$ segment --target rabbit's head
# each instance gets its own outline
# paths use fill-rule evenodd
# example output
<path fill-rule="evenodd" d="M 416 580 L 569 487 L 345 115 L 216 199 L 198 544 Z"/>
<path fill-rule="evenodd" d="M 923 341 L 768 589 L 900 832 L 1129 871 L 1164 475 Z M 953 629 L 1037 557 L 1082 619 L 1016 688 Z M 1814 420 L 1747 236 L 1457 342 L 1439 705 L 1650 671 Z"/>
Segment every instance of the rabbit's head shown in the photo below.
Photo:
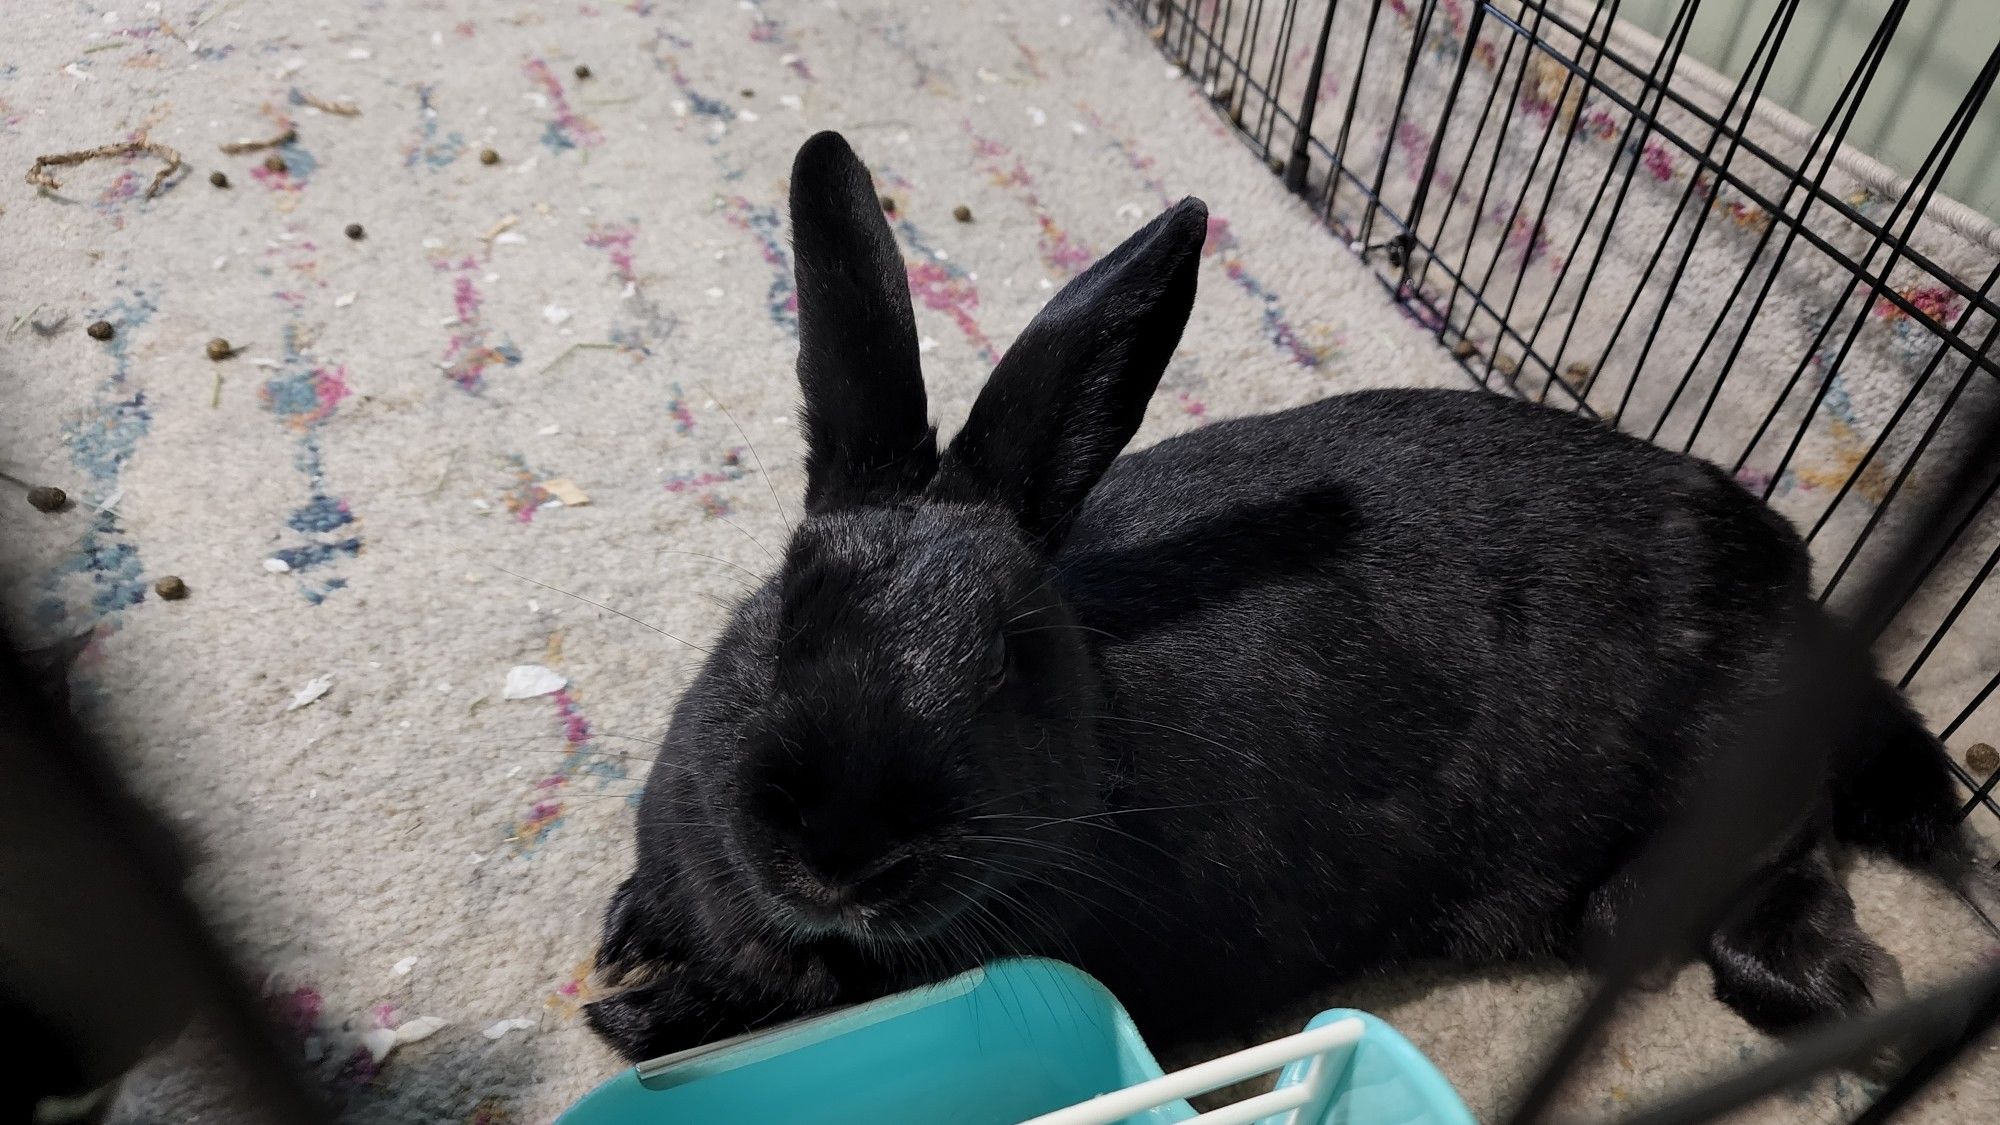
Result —
<path fill-rule="evenodd" d="M 941 451 L 928 416 L 905 268 L 867 172 L 841 136 L 822 132 L 800 149 L 789 186 L 799 312 L 806 506 L 774 577 L 740 607 L 698 681 L 683 698 L 639 815 L 639 867 L 608 924 L 607 954 L 642 948 L 648 909 L 761 934 L 875 946 L 952 934 L 955 921 L 1039 866 L 1061 860 L 1061 824 L 1096 807 L 1099 780 L 1091 730 L 1098 704 L 1087 636 L 1059 596 L 1053 561 L 1087 494 L 1137 428 L 1192 306 L 1207 214 L 1198 199 L 1181 202 L 1061 290 L 1006 352 L 957 436 Z"/>

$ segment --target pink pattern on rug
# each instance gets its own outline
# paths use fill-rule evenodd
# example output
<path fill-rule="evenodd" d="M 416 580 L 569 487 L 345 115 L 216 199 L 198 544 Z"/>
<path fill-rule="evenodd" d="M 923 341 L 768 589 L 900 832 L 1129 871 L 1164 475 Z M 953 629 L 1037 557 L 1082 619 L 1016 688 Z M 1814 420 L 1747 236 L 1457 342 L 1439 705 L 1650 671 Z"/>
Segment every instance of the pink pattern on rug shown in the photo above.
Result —
<path fill-rule="evenodd" d="M 1908 287 L 1897 292 L 1920 312 L 1940 323 L 1946 323 L 1956 318 L 1963 307 L 1963 301 L 1949 288 L 1939 285 Z M 1911 315 L 1890 298 L 1882 297 L 1876 303 L 1873 310 L 1875 317 L 1887 320 L 1907 320 Z"/>
<path fill-rule="evenodd" d="M 945 314 L 989 364 L 998 362 L 998 355 L 974 315 L 980 302 L 977 288 L 959 271 L 942 262 L 921 260 L 907 265 L 907 277 L 913 295 L 927 307 Z"/>
<path fill-rule="evenodd" d="M 779 61 L 799 79 L 810 82 L 816 81 L 816 77 L 796 48 L 795 44 L 782 24 L 766 12 L 761 5 L 754 5 L 752 19 L 748 34 L 749 41 L 776 47 L 783 51 Z"/>
<path fill-rule="evenodd" d="M 904 214 L 894 219 L 893 226 L 910 252 L 905 261 L 907 280 L 914 298 L 926 307 L 944 314 L 952 322 L 988 365 L 998 363 L 999 354 L 984 332 L 976 315 L 980 300 L 978 290 L 969 273 L 950 261 L 947 256 L 932 244 L 927 234 Z M 879 180 L 906 197 L 917 189 L 914 183 L 891 168 L 882 168 Z"/>
<path fill-rule="evenodd" d="M 671 475 L 663 483 L 664 491 L 673 494 L 697 493 L 697 497 L 708 519 L 728 516 L 733 510 L 727 499 L 714 490 L 712 486 L 737 482 L 749 475 L 744 462 L 745 448 L 737 445 L 724 452 L 719 469 L 681 471 Z"/>
<path fill-rule="evenodd" d="M 974 155 L 979 167 L 996 186 L 1011 189 L 1029 209 L 1039 226 L 1038 257 L 1057 279 L 1072 277 L 1088 266 L 1096 256 L 1090 248 L 1079 243 L 1056 220 L 1037 194 L 1034 180 L 1021 159 L 999 141 L 976 133 L 970 121 L 964 121 L 961 126 L 971 139 Z"/>
<path fill-rule="evenodd" d="M 686 437 L 692 435 L 697 427 L 697 419 L 691 408 L 686 405 L 685 392 L 677 381 L 670 386 L 672 394 L 666 408 L 669 414 L 674 420 L 676 433 Z"/>
<path fill-rule="evenodd" d="M 636 230 L 629 224 L 594 224 L 585 238 L 585 244 L 590 247 L 605 250 L 613 266 L 615 277 L 629 284 L 636 281 L 633 253 Z"/>
<path fill-rule="evenodd" d="M 456 320 L 440 363 L 445 375 L 464 391 L 477 394 L 484 389 L 486 371 L 496 366 L 512 366 L 520 363 L 521 353 L 510 341 L 495 346 L 488 342 L 488 332 L 481 315 L 484 298 L 474 279 L 481 266 L 473 256 L 467 255 L 455 262 L 448 258 L 434 259 L 432 265 L 438 272 L 454 272 L 452 296 Z"/>
<path fill-rule="evenodd" d="M 506 841 L 517 855 L 531 855 L 564 821 L 567 807 L 562 794 L 582 779 L 597 778 L 601 785 L 627 777 L 625 766 L 618 758 L 606 754 L 598 747 L 590 724 L 583 714 L 572 686 L 565 686 L 552 694 L 568 753 L 553 771 L 536 780 L 530 788 L 531 800 L 527 813 L 514 822 Z"/>
<path fill-rule="evenodd" d="M 798 301 L 790 258 L 783 239 L 783 225 L 776 207 L 756 204 L 740 194 L 720 198 L 720 210 L 724 220 L 753 239 L 764 262 L 771 268 L 772 276 L 766 294 L 766 313 L 771 322 L 795 337 L 798 331 Z"/>
<path fill-rule="evenodd" d="M 521 454 L 509 454 L 507 461 L 515 482 L 501 497 L 502 504 L 518 523 L 531 523 L 539 510 L 551 495 L 538 483 L 548 477 L 530 467 Z"/>
<path fill-rule="evenodd" d="M 636 265 L 635 247 L 638 230 L 636 221 L 629 220 L 621 223 L 594 223 L 584 239 L 586 245 L 606 252 L 611 262 L 614 278 L 623 283 L 621 314 L 610 330 L 610 341 L 636 357 L 651 355 L 653 346 L 670 336 L 679 322 L 645 291 Z M 636 321 L 623 316 L 625 310 L 637 314 Z"/>
<path fill-rule="evenodd" d="M 545 59 L 535 56 L 524 65 L 525 72 L 541 89 L 553 113 L 541 137 L 542 144 L 554 153 L 570 149 L 594 147 L 602 143 L 602 135 L 595 124 L 572 109 L 565 88 Z"/>

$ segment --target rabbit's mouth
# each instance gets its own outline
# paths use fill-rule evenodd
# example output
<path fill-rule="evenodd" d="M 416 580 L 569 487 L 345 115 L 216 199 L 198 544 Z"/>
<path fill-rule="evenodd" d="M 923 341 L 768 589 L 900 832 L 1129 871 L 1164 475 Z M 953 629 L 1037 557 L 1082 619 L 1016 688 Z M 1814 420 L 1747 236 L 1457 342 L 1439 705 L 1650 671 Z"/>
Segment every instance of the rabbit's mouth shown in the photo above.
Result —
<path fill-rule="evenodd" d="M 851 904 L 834 908 L 794 907 L 789 910 L 789 928 L 799 937 L 814 939 L 842 937 L 863 941 L 881 940 L 889 932 L 898 938 L 902 937 L 901 927 L 892 925 L 884 918 L 881 910 L 874 906 Z"/>
<path fill-rule="evenodd" d="M 831 939 L 842 940 L 865 949 L 915 945 L 949 929 L 949 917 L 940 910 L 911 910 L 857 904 L 834 908 L 809 908 L 787 907 L 783 926 L 794 938 L 812 941 Z"/>
<path fill-rule="evenodd" d="M 886 944 L 922 940 L 950 922 L 950 911 L 925 892 L 932 862 L 912 848 L 902 848 L 883 855 L 858 870 L 830 876 L 794 859 L 780 862 L 769 887 L 786 927 L 802 938 L 843 937 L 861 944 Z"/>

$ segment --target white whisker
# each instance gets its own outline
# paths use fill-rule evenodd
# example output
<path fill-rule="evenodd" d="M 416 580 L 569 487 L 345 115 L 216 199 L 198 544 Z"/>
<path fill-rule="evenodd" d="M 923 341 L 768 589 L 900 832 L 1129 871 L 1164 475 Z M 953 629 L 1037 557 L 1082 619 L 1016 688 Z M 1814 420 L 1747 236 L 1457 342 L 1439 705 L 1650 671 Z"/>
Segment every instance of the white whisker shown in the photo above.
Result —
<path fill-rule="evenodd" d="M 655 632 L 687 647 L 711 656 L 712 650 L 679 637 L 659 627 L 634 616 L 556 586 L 512 572 L 496 565 L 494 568 L 517 579 L 564 595 L 611 613 Z"/>
<path fill-rule="evenodd" d="M 703 384 L 702 389 L 710 397 L 742 438 L 769 490 L 781 520 L 786 526 L 788 535 L 795 533 L 795 529 L 754 444 L 726 406 L 707 386 Z"/>

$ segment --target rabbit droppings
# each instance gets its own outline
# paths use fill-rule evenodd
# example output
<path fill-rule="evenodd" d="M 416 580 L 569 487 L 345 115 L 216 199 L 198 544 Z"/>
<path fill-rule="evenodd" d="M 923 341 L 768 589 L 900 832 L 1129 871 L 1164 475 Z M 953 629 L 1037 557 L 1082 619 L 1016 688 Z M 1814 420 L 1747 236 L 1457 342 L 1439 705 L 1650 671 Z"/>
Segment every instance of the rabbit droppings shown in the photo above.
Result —
<path fill-rule="evenodd" d="M 1618 923 L 1626 866 L 1672 813 L 1681 787 L 1776 684 L 1820 619 L 1807 598 L 1808 554 L 1787 523 L 1714 468 L 1569 414 L 1475 391 L 1374 390 L 1209 426 L 1124 457 L 1194 302 L 1207 210 L 1184 199 L 1063 288 L 1010 347 L 948 446 L 929 422 L 905 269 L 866 169 L 838 134 L 820 133 L 798 152 L 791 179 L 807 480 L 805 510 L 776 573 L 738 606 L 698 678 L 679 701 L 637 815 L 636 867 L 608 907 L 591 1025 L 635 1060 L 943 978 L 1000 955 L 1057 956 L 1103 980 L 1157 1048 L 1249 1029 L 1271 1008 L 1393 961 L 1575 957 Z M 1895 979 L 1893 961 L 1860 931 L 1827 857 L 1831 845 L 1857 846 L 1936 868 L 1962 853 L 1941 752 L 1905 703 L 1859 655 L 1842 663 L 1861 710 L 1832 758 L 1824 809 L 1766 871 L 1759 898 L 1706 943 L 1720 998 L 1771 1031 L 1864 1007 Z"/>

